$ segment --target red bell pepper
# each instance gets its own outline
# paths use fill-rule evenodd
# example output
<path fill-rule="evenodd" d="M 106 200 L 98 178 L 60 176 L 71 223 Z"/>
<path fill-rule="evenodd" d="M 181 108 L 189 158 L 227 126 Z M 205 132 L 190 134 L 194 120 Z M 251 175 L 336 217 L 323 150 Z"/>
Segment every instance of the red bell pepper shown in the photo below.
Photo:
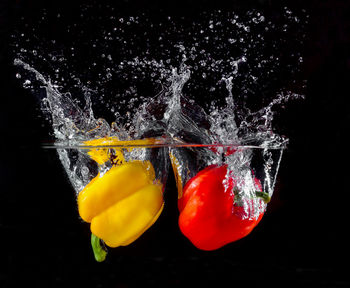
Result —
<path fill-rule="evenodd" d="M 215 250 L 229 243 L 242 238 L 249 234 L 262 218 L 264 212 L 259 212 L 256 218 L 243 217 L 245 212 L 254 213 L 254 211 L 245 211 L 242 206 L 242 201 L 238 201 L 237 188 L 236 184 L 238 180 L 231 176 L 228 180 L 229 186 L 226 192 L 223 182 L 227 173 L 227 165 L 220 166 L 212 165 L 199 172 L 196 176 L 190 179 L 187 183 L 184 188 L 182 197 L 178 201 L 178 207 L 180 212 L 179 221 L 179 227 L 183 234 L 198 248 L 204 250 Z M 254 178 L 256 193 L 261 205 L 268 200 L 268 195 L 262 191 L 261 185 L 258 179 Z M 251 201 L 251 199 L 246 200 L 240 199 L 244 201 Z"/>

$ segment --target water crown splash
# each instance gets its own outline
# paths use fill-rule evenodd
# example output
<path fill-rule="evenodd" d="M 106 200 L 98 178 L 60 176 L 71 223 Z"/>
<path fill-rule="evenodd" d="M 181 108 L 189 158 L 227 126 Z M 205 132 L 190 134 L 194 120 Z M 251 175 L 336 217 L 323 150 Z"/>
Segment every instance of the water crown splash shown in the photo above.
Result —
<path fill-rule="evenodd" d="M 197 144 L 196 148 L 191 147 L 183 148 L 171 146 L 168 150 L 177 163 L 176 168 L 182 183 L 186 182 L 200 170 L 209 165 L 229 165 L 229 169 L 224 182 L 225 188 L 229 187 L 227 180 L 234 177 L 240 179 L 237 183 L 239 198 L 254 201 L 241 201 L 245 211 L 254 211 L 242 216 L 248 218 L 254 218 L 267 207 L 253 196 L 256 189 L 255 177 L 263 179 L 262 188 L 271 198 L 282 153 L 289 139 L 273 132 L 273 108 L 291 99 L 302 98 L 300 94 L 289 91 L 281 84 L 276 94 L 264 99 L 271 84 L 279 83 L 275 78 L 283 69 L 279 56 L 285 47 L 281 44 L 290 38 L 287 32 L 288 25 L 300 25 L 299 19 L 289 13 L 280 31 L 279 25 L 267 20 L 259 11 L 249 11 L 242 20 L 236 13 L 225 15 L 221 12 L 205 15 L 191 26 L 181 20 L 173 21 L 168 17 L 163 21 L 153 23 L 150 19 L 140 16 L 119 21 L 111 16 L 111 28 L 103 28 L 103 38 L 92 38 L 87 42 L 93 52 L 99 46 L 102 50 L 92 58 L 91 65 L 84 70 L 99 72 L 93 88 L 91 79 L 84 81 L 85 73 L 75 73 L 81 67 L 72 67 L 68 60 L 82 47 L 70 47 L 68 55 L 59 56 L 60 62 L 53 52 L 40 47 L 46 62 L 56 68 L 54 74 L 43 75 L 33 68 L 40 64 L 38 53 L 29 53 L 32 49 L 20 50 L 14 63 L 22 69 L 21 73 L 29 78 L 34 75 L 33 82 L 37 81 L 45 90 L 42 111 L 50 116 L 54 138 L 69 146 L 78 146 L 87 140 L 114 136 L 121 140 L 139 139 L 147 137 L 165 137 L 168 144 Z M 110 167 L 97 167 L 83 150 L 58 149 L 58 154 L 76 191 L 81 191 L 98 172 L 102 173 Z M 128 31 L 136 26 L 147 45 L 145 50 L 135 45 L 136 36 L 127 39 Z M 112 123 L 102 116 L 96 119 L 95 114 L 101 110 L 116 117 Z M 296 71 L 298 66 L 294 61 L 302 56 L 295 50 L 291 59 L 283 59 L 288 62 L 287 69 L 292 68 L 289 62 L 294 63 Z M 72 88 L 62 80 L 64 71 L 75 84 Z M 151 28 L 153 32 L 156 25 L 159 29 L 156 36 L 152 38 L 146 35 Z M 144 97 L 142 90 L 151 87 L 151 97 Z M 249 107 L 248 102 L 255 104 L 261 103 L 267 104 L 255 109 Z M 73 96 L 73 88 L 79 90 L 79 102 Z M 263 169 L 252 169 L 256 163 L 263 163 Z M 281 39 L 267 41 L 275 33 Z M 114 47 L 119 47 L 119 55 L 113 54 Z M 134 151 L 136 157 L 147 157 Z M 21 76 L 25 87 L 28 80 Z M 209 150 L 207 145 L 216 146 Z M 151 49 L 157 49 L 152 56 Z"/>

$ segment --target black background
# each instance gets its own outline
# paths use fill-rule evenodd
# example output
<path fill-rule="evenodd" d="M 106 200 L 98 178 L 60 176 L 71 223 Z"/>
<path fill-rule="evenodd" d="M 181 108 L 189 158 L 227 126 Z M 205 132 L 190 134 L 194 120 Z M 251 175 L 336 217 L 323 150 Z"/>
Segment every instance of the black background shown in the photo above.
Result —
<path fill-rule="evenodd" d="M 78 8 L 79 1 L 18 1 L 0 1 L 0 66 L 1 71 L 0 110 L 0 248 L 0 287 L 17 287 L 23 282 L 34 287 L 81 287 L 190 286 L 194 287 L 223 286 L 235 287 L 268 285 L 274 287 L 350 287 L 349 266 L 349 182 L 348 177 L 349 165 L 348 140 L 350 116 L 349 107 L 350 55 L 350 1 L 229 1 L 120 1 L 120 6 L 127 11 L 161 8 L 188 14 L 199 9 L 208 10 L 222 7 L 226 9 L 256 8 L 269 10 L 286 5 L 291 8 L 306 8 L 310 15 L 310 24 L 305 46 L 302 76 L 307 79 L 306 100 L 290 103 L 284 111 L 279 123 L 287 133 L 290 143 L 283 157 L 274 198 L 270 208 L 259 226 L 246 238 L 213 252 L 198 251 L 179 232 L 177 225 L 176 191 L 172 174 L 169 180 L 166 197 L 166 207 L 159 221 L 131 246 L 111 250 L 105 263 L 96 263 L 91 252 L 89 228 L 79 220 L 73 191 L 54 151 L 47 151 L 40 148 L 40 142 L 43 138 L 42 119 L 37 118 L 38 111 L 37 102 L 29 91 L 23 89 L 16 80 L 9 45 L 9 36 L 20 15 L 35 15 L 39 8 L 46 7 L 49 12 L 72 11 Z"/>

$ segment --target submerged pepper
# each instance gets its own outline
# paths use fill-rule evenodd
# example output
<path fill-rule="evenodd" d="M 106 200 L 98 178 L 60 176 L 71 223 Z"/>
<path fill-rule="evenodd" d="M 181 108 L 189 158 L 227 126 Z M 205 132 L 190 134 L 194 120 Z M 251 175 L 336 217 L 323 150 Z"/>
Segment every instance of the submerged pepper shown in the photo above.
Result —
<path fill-rule="evenodd" d="M 243 217 L 244 213 L 254 214 L 254 205 L 247 205 L 247 212 L 240 201 L 251 201 L 254 199 L 246 199 L 239 201 L 239 190 L 237 186 L 237 178 L 231 174 L 228 180 L 228 191 L 225 188 L 224 181 L 227 174 L 227 165 L 220 166 L 212 165 L 196 173 L 198 174 L 188 181 L 183 189 L 182 197 L 178 201 L 178 206 L 180 214 L 178 223 L 181 231 L 197 248 L 204 250 L 214 250 L 247 236 L 261 220 L 264 213 L 263 208 L 256 217 Z M 254 177 L 254 187 L 256 196 L 259 200 L 261 207 L 263 207 L 263 203 L 269 201 L 269 195 L 262 191 L 262 187 L 259 180 Z M 227 192 L 232 190 L 233 193 Z"/>
<path fill-rule="evenodd" d="M 90 229 L 92 233 L 104 241 L 109 247 L 115 247 L 128 245 L 144 233 L 158 218 L 163 208 L 163 203 L 162 186 L 158 183 L 154 183 L 154 171 L 152 166 L 149 162 L 133 161 L 118 166 L 114 166 L 102 176 L 98 175 L 78 194 L 78 207 L 81 218 L 85 221 L 91 223 Z"/>
<path fill-rule="evenodd" d="M 78 208 L 81 218 L 86 222 L 91 223 L 90 227 L 92 234 L 103 240 L 106 245 L 110 247 L 126 246 L 134 241 L 138 238 L 157 220 L 161 213 L 164 205 L 162 185 L 155 178 L 155 174 L 154 169 L 150 161 L 135 161 L 125 162 L 124 157 L 120 154 L 113 154 L 118 155 L 119 165 L 115 165 L 103 175 L 98 174 L 78 195 Z M 101 148 L 95 149 L 95 148 L 90 151 L 90 157 L 96 161 L 102 163 L 107 161 L 107 154 L 108 149 Z M 108 143 L 112 139 L 104 139 Z M 90 142 L 90 145 L 97 145 Z"/>

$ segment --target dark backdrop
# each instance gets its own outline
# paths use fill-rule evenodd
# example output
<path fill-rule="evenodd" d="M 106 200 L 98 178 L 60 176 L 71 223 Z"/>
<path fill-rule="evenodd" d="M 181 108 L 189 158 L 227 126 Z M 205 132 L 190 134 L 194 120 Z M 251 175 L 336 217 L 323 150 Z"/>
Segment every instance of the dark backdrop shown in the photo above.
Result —
<path fill-rule="evenodd" d="M 349 1 L 263 1 L 120 1 L 120 5 L 126 9 L 152 9 L 156 11 L 161 7 L 170 11 L 183 11 L 189 15 L 199 9 L 255 7 L 265 9 L 273 9 L 281 5 L 308 9 L 310 16 L 309 31 L 305 47 L 302 75 L 307 81 L 306 100 L 289 103 L 278 121 L 290 139 L 290 143 L 283 157 L 273 202 L 259 226 L 246 238 L 213 252 L 197 251 L 180 233 L 177 226 L 176 190 L 171 173 L 166 198 L 166 208 L 158 222 L 137 241 L 130 246 L 111 250 L 105 263 L 96 263 L 93 259 L 89 241 L 89 228 L 79 220 L 74 195 L 55 152 L 40 149 L 40 142 L 43 137 L 36 99 L 16 82 L 8 40 L 12 30 L 21 15 L 35 15 L 39 8 L 46 7 L 53 13 L 62 9 L 70 10 L 77 9 L 79 1 L 0 1 L 0 88 L 0 181 L 0 287 L 16 287 L 23 282 L 34 287 L 86 287 L 187 286 L 200 287 L 228 285 L 234 287 L 268 285 L 274 287 L 350 287 L 350 279 L 348 275 L 349 243 L 349 169 L 348 136 L 349 132 L 350 28 Z"/>

